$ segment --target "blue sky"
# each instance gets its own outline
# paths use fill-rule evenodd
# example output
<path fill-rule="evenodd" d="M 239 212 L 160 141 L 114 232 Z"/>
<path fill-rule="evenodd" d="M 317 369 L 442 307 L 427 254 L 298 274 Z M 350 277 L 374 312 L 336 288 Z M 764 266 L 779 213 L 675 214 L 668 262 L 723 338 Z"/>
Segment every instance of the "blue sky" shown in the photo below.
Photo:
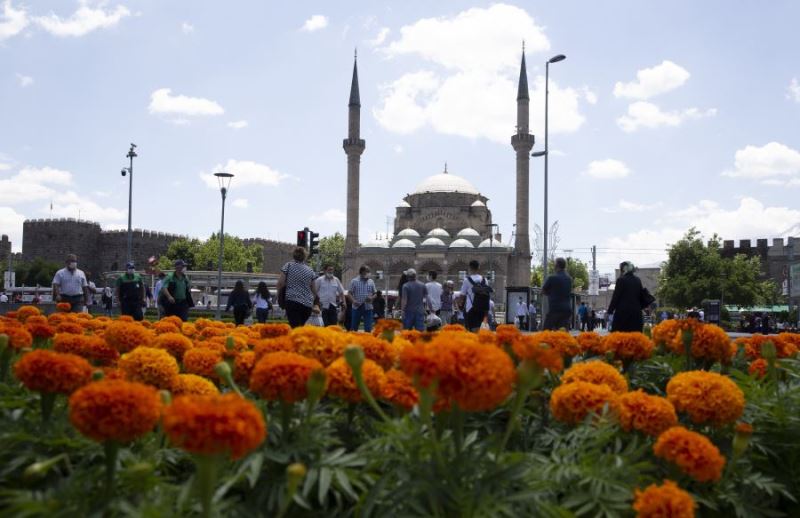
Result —
<path fill-rule="evenodd" d="M 210 173 L 224 168 L 236 174 L 230 192 L 225 228 L 236 235 L 292 239 L 296 229 L 307 225 L 327 234 L 344 229 L 346 162 L 340 143 L 346 135 L 348 93 L 354 48 L 358 46 L 363 136 L 368 144 L 362 159 L 361 241 L 383 233 L 398 201 L 426 177 L 441 172 L 445 160 L 451 173 L 467 178 L 486 196 L 505 241 L 511 236 L 514 213 L 514 153 L 509 141 L 514 129 L 515 92 L 521 40 L 526 39 L 533 129 L 539 150 L 543 145 L 543 64 L 552 54 L 565 53 L 568 59 L 551 67 L 550 220 L 559 222 L 559 248 L 587 261 L 589 246 L 598 245 L 601 272 L 626 258 L 643 265 L 663 259 L 663 248 L 692 226 L 727 239 L 800 235 L 800 63 L 795 31 L 800 9 L 798 2 L 429 2 L 277 2 L 0 0 L 0 229 L 19 249 L 23 219 L 53 215 L 97 220 L 110 229 L 127 225 L 127 182 L 119 175 L 130 141 L 139 145 L 135 166 L 133 226 L 204 237 L 219 227 L 219 194 L 206 180 Z M 542 223 L 542 163 L 534 160 L 531 170 L 532 225 Z"/>

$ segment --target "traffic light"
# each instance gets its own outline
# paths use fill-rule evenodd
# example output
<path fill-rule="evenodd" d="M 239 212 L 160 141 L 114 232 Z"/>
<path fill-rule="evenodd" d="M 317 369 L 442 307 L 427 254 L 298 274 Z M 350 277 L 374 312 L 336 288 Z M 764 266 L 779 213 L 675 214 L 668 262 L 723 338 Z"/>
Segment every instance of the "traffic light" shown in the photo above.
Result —
<path fill-rule="evenodd" d="M 309 233 L 309 256 L 312 257 L 315 255 L 319 254 L 319 233 L 311 231 Z"/>
<path fill-rule="evenodd" d="M 305 229 L 297 231 L 297 246 L 299 247 L 308 248 L 308 228 L 306 227 Z"/>

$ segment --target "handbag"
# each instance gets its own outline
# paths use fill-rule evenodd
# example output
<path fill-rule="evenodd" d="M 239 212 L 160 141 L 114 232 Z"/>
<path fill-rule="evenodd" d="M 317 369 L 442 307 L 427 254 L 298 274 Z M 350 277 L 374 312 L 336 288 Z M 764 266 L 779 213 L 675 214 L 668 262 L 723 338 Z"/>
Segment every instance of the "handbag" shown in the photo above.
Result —
<path fill-rule="evenodd" d="M 284 286 L 278 290 L 277 297 L 277 302 L 279 306 L 283 309 L 285 309 L 286 297 L 287 286 L 288 286 L 289 273 L 291 269 L 291 262 L 287 267 L 286 276 L 285 274 L 286 280 Z"/>
<path fill-rule="evenodd" d="M 652 295 L 646 287 L 642 287 L 640 294 L 640 303 L 642 310 L 648 307 L 656 301 L 655 297 Z"/>

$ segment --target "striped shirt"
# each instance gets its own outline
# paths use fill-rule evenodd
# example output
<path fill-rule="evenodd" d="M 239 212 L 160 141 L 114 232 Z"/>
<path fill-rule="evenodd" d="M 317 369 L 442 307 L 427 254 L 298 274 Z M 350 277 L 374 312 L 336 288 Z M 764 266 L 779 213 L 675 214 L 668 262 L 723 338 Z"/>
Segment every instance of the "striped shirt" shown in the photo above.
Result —
<path fill-rule="evenodd" d="M 359 276 L 351 280 L 349 291 L 350 296 L 353 298 L 353 307 L 356 308 L 364 304 L 368 296 L 374 295 L 377 291 L 373 280 L 369 278 L 364 279 Z M 367 310 L 371 308 L 371 304 L 367 302 L 366 306 Z"/>
<path fill-rule="evenodd" d="M 84 287 L 88 286 L 87 280 L 83 271 L 79 269 L 71 271 L 67 268 L 62 268 L 56 272 L 52 284 L 58 286 L 60 294 L 69 296 L 84 295 Z"/>
<path fill-rule="evenodd" d="M 303 305 L 309 307 L 313 306 L 314 297 L 311 288 L 311 283 L 316 277 L 315 272 L 307 265 L 303 263 L 295 261 L 291 261 L 286 263 L 281 269 L 286 278 L 286 300 L 295 302 Z"/>

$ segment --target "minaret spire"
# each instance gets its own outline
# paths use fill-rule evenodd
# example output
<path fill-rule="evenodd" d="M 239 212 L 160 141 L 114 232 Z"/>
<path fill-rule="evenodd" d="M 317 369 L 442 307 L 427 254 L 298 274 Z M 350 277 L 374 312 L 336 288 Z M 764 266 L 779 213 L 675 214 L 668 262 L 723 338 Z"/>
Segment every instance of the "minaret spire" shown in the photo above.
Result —
<path fill-rule="evenodd" d="M 518 101 L 524 99 L 529 101 L 529 95 L 527 77 L 525 54 L 525 44 L 523 40 L 522 49 L 522 54 L 518 87 L 518 91 L 517 98 Z"/>
<path fill-rule="evenodd" d="M 517 133 L 511 137 L 511 142 L 516 154 L 516 224 L 514 253 L 509 285 L 516 286 L 528 286 L 530 282 L 531 253 L 530 248 L 529 224 L 530 186 L 529 178 L 530 160 L 530 153 L 534 143 L 534 137 L 529 131 L 529 96 L 524 46 L 523 42 L 517 100 Z"/>
<path fill-rule="evenodd" d="M 343 278 L 349 279 L 355 275 L 355 264 L 359 241 L 360 165 L 360 158 L 365 149 L 365 141 L 360 138 L 360 101 L 357 66 L 357 50 L 354 54 L 354 61 L 348 108 L 348 136 L 343 141 L 343 147 L 347 157 L 347 189 L 346 212 L 346 228 Z"/>
<path fill-rule="evenodd" d="M 360 106 L 360 99 L 358 79 L 357 62 L 357 48 L 354 53 L 354 61 L 352 77 L 351 85 L 349 102 L 349 106 Z"/>

